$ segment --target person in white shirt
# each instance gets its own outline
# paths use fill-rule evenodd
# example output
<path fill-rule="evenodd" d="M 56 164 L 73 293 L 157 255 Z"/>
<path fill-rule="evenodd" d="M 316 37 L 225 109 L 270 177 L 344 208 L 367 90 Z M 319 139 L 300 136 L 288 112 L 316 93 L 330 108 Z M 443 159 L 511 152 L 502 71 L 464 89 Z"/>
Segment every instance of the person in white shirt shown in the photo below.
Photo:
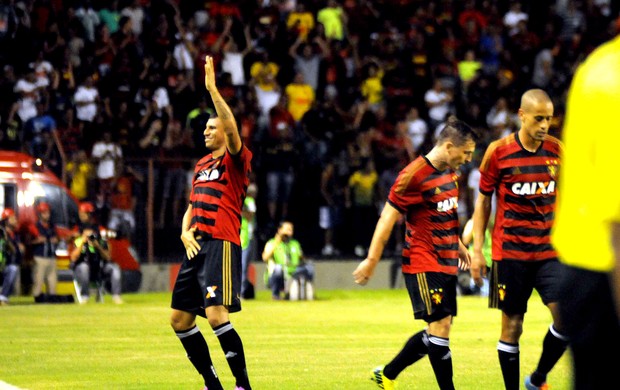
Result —
<path fill-rule="evenodd" d="M 92 159 L 97 165 L 98 192 L 97 203 L 105 204 L 111 194 L 112 182 L 117 174 L 117 168 L 123 156 L 121 147 L 117 143 L 112 140 L 112 134 L 109 129 L 105 129 L 100 140 L 96 142 L 93 146 L 91 155 Z"/>
<path fill-rule="evenodd" d="M 88 76 L 84 81 L 84 83 L 78 87 L 73 97 L 76 108 L 76 118 L 80 121 L 93 122 L 98 111 L 98 106 L 99 94 L 98 90 L 95 86 L 92 76 Z"/>
<path fill-rule="evenodd" d="M 528 22 L 529 16 L 521 10 L 521 3 L 517 1 L 513 1 L 508 12 L 504 15 L 503 22 L 508 29 L 511 36 L 515 34 L 519 31 L 518 24 L 522 21 Z"/>
<path fill-rule="evenodd" d="M 428 113 L 430 120 L 430 124 L 431 128 L 436 128 L 439 124 L 443 123 L 451 109 L 450 105 L 452 101 L 452 96 L 444 90 L 442 80 L 435 80 L 432 88 L 425 93 L 424 99 L 428 109 Z"/>

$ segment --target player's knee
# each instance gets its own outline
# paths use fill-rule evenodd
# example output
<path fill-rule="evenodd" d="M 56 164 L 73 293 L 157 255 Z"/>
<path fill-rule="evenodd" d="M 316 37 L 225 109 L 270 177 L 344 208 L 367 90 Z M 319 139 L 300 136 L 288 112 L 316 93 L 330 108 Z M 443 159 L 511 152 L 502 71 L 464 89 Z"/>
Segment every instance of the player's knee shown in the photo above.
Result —
<path fill-rule="evenodd" d="M 193 318 L 187 316 L 183 313 L 177 310 L 173 310 L 173 311 L 170 317 L 170 324 L 174 331 L 181 331 L 186 330 L 192 327 L 194 323 Z"/>

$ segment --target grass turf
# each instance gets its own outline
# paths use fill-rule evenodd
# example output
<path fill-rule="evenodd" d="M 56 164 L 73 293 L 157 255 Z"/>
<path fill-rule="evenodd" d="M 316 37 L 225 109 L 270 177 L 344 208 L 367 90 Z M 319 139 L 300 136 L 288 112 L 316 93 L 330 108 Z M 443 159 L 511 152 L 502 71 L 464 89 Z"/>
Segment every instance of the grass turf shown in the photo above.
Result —
<path fill-rule="evenodd" d="M 125 294 L 125 305 L 113 305 L 108 298 L 105 304 L 33 305 L 29 297 L 14 297 L 10 306 L 0 307 L 0 380 L 25 389 L 202 389 L 202 381 L 186 357 L 183 348 L 168 324 L 170 293 Z M 319 291 L 317 300 L 312 302 L 271 301 L 268 292 L 260 292 L 255 300 L 244 300 L 242 312 L 233 314 L 231 318 L 244 343 L 249 375 L 254 389 L 346 389 L 363 390 L 377 388 L 368 380 L 371 367 L 387 363 L 400 349 L 411 335 L 424 327 L 424 323 L 413 319 L 409 299 L 405 290 Z M 496 348 L 500 327 L 500 311 L 486 308 L 486 298 L 462 296 L 459 300 L 459 314 L 455 319 L 451 335 L 455 388 L 460 389 L 503 389 L 503 384 Z M 543 338 L 551 321 L 550 315 L 537 296 L 533 296 L 527 313 L 520 347 L 522 377 L 533 370 L 538 360 Z M 399 389 L 437 389 L 433 372 L 426 357 L 406 370 L 398 377 Z M 225 389 L 234 389 L 234 382 L 217 340 L 203 318 L 197 321 L 209 345 L 214 363 Z M 570 388 L 570 364 L 567 352 L 547 379 L 555 390 Z"/>

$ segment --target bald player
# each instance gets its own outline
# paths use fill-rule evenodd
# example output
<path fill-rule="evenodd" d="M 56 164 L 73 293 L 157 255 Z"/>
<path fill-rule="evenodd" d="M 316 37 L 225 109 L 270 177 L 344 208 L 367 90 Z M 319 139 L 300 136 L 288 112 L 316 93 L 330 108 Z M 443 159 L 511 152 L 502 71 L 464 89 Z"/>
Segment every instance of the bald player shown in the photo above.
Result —
<path fill-rule="evenodd" d="M 473 217 L 474 224 L 473 231 L 474 242 L 471 274 L 480 286 L 487 267 L 482 253 L 486 230 L 491 210 L 491 201 L 494 191 L 497 197 L 496 213 L 492 239 L 492 262 L 490 279 L 489 307 L 501 309 L 502 314 L 500 339 L 497 345 L 498 355 L 506 390 L 519 390 L 520 377 L 519 340 L 523 331 L 523 324 L 529 298 L 535 288 L 550 311 L 553 319 L 545 338 L 539 363 L 533 373 L 525 378 L 525 387 L 530 390 L 547 388 L 546 376 L 565 351 L 567 344 L 559 319 L 559 285 L 563 268 L 551 243 L 550 234 L 553 225 L 557 191 L 557 179 L 560 166 L 561 142 L 548 134 L 554 110 L 552 101 L 542 89 L 531 89 L 523 94 L 518 112 L 521 123 L 519 131 L 491 143 L 486 152 L 480 167 L 481 179 Z"/>

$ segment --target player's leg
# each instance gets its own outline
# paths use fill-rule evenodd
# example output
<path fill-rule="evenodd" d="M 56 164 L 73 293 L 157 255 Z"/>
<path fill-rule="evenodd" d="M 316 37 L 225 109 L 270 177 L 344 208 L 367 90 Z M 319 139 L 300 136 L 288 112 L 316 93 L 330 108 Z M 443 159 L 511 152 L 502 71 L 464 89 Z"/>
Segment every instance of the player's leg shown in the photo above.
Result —
<path fill-rule="evenodd" d="M 241 247 L 226 241 L 213 240 L 207 244 L 208 259 L 205 263 L 204 284 L 206 315 L 215 335 L 217 336 L 230 368 L 236 380 L 236 386 L 244 390 L 251 390 L 247 371 L 243 344 L 239 335 L 229 320 L 229 313 L 241 310 L 240 296 L 241 274 Z"/>
<path fill-rule="evenodd" d="M 536 287 L 543 301 L 547 306 L 551 313 L 553 321 L 549 328 L 543 341 L 543 346 L 538 364 L 535 371 L 526 379 L 526 388 L 529 384 L 531 389 L 536 389 L 542 387 L 546 382 L 547 375 L 561 357 L 566 349 L 568 344 L 568 337 L 565 335 L 564 330 L 560 317 L 560 312 L 558 302 L 560 298 L 560 285 L 565 267 L 556 260 L 549 260 L 540 264 L 537 274 L 537 282 Z"/>
<path fill-rule="evenodd" d="M 204 300 L 202 290 L 197 278 L 197 270 L 205 265 L 203 250 L 191 261 L 185 258 L 180 270 L 173 290 L 171 303 L 172 311 L 170 321 L 172 327 L 183 346 L 190 361 L 199 373 L 203 376 L 205 385 L 211 390 L 215 389 L 220 390 L 222 387 L 211 360 L 208 346 L 200 330 L 195 322 L 196 315 L 204 305 Z"/>
<path fill-rule="evenodd" d="M 196 315 L 181 310 L 173 309 L 171 316 L 171 325 L 184 348 L 190 361 L 199 373 L 204 378 L 204 382 L 208 389 L 222 390 L 222 387 L 210 357 L 208 346 L 204 337 L 195 322 Z"/>

